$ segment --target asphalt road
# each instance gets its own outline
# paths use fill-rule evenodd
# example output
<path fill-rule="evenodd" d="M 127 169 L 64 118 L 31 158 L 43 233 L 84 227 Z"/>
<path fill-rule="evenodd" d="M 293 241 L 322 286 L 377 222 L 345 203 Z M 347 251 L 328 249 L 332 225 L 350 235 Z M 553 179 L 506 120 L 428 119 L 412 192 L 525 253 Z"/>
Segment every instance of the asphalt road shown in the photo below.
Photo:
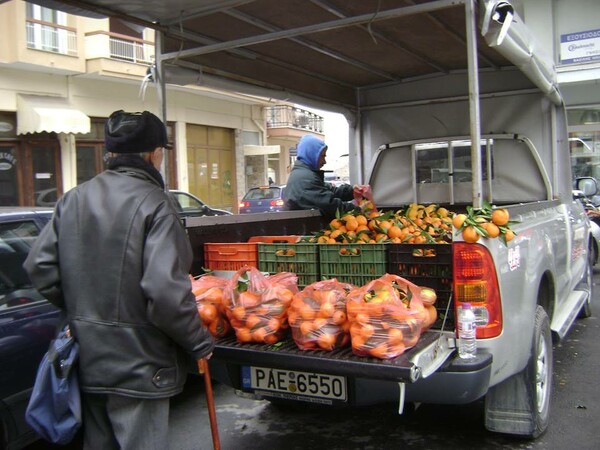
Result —
<path fill-rule="evenodd" d="M 555 346 L 554 381 L 550 426 L 546 433 L 534 441 L 489 433 L 483 426 L 483 401 L 464 406 L 421 405 L 415 409 L 407 408 L 402 416 L 397 414 L 397 404 L 348 410 L 317 409 L 304 407 L 295 409 L 276 407 L 268 402 L 239 397 L 229 387 L 214 384 L 214 392 L 221 445 L 222 450 L 254 449 L 279 450 L 328 450 L 449 449 L 488 449 L 561 450 L 566 449 L 589 450 L 600 448 L 600 391 L 597 387 L 600 371 L 600 272 L 597 268 L 594 277 L 596 287 L 593 304 L 593 317 L 586 319 L 580 319 L 563 342 Z M 172 400 L 170 439 L 172 450 L 211 450 L 212 442 L 206 405 L 203 378 L 191 376 L 184 392 Z M 81 443 L 77 442 L 67 447 L 54 447 L 40 442 L 27 450 L 41 450 L 60 448 L 81 449 Z"/>

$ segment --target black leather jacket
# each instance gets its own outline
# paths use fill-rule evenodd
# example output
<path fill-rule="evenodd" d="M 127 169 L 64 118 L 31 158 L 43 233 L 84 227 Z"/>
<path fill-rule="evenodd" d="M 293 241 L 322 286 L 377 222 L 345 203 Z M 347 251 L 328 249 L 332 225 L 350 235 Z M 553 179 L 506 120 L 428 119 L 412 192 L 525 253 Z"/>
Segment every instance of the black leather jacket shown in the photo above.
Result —
<path fill-rule="evenodd" d="M 92 393 L 112 393 L 141 398 L 164 398 L 179 393 L 182 389 L 192 357 L 198 359 L 208 355 L 214 347 L 214 340 L 199 318 L 188 274 L 192 260 L 191 247 L 185 231 L 159 182 L 147 172 L 139 168 L 121 167 L 115 170 L 108 170 L 69 191 L 58 201 L 52 221 L 43 229 L 24 265 L 37 289 L 51 302 L 66 311 L 73 333 L 80 345 L 79 379 L 82 391 Z"/>

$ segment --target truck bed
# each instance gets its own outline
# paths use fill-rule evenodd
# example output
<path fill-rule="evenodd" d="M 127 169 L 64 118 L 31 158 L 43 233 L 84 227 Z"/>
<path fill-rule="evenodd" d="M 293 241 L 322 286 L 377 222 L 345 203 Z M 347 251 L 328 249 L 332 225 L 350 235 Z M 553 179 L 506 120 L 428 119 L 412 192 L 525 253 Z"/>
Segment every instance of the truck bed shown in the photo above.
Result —
<path fill-rule="evenodd" d="M 474 360 L 464 361 L 456 359 L 448 360 L 454 353 L 454 333 L 431 330 L 422 334 L 417 344 L 398 357 L 390 360 L 384 360 L 354 355 L 350 347 L 329 351 L 299 350 L 291 337 L 273 345 L 245 343 L 239 343 L 234 336 L 218 339 L 212 359 L 241 366 L 245 365 L 262 366 L 282 369 L 297 370 L 353 377 L 412 383 L 429 375 L 444 366 L 441 370 L 462 371 L 473 371 L 484 368 L 491 364 L 492 355 L 488 354 L 478 354 Z"/>

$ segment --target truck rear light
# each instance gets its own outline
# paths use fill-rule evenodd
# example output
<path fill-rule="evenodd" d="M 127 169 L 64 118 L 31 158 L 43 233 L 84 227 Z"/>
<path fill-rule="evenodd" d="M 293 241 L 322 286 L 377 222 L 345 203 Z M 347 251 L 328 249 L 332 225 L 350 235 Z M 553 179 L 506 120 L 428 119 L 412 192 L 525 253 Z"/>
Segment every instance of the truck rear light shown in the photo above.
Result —
<path fill-rule="evenodd" d="M 284 201 L 280 199 L 278 200 L 273 200 L 270 202 L 270 206 L 273 207 L 280 207 L 284 205 Z"/>
<path fill-rule="evenodd" d="M 490 338 L 499 336 L 502 331 L 502 315 L 500 295 L 496 271 L 491 255 L 485 247 L 480 245 L 461 242 L 455 242 L 453 247 L 454 292 L 455 309 L 462 303 L 471 303 L 477 318 L 477 338 Z M 455 317 L 459 317 L 456 312 Z"/>

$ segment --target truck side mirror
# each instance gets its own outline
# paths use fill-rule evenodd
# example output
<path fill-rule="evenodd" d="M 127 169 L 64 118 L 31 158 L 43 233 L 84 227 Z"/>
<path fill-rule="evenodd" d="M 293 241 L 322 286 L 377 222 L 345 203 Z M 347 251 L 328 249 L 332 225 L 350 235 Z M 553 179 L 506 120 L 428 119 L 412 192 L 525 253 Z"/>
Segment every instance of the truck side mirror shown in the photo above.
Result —
<path fill-rule="evenodd" d="M 577 179 L 575 188 L 582 191 L 586 197 L 591 197 L 597 194 L 598 190 L 597 181 L 592 177 L 583 177 Z"/>

